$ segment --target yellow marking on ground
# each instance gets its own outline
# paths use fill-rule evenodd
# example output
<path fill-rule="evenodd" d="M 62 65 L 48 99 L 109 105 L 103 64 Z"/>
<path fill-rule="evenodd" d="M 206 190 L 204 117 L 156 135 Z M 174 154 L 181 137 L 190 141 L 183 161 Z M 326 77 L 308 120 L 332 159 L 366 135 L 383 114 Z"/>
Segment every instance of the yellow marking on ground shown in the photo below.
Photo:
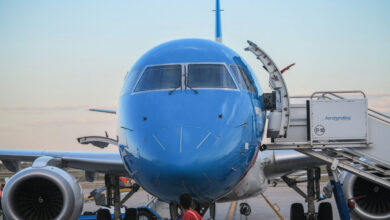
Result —
<path fill-rule="evenodd" d="M 280 207 L 276 204 L 273 204 L 261 193 L 262 196 L 267 203 L 276 214 L 280 219 L 280 220 L 284 220 L 284 218 L 280 215 L 279 211 L 280 211 Z M 275 206 L 277 206 L 279 210 L 277 210 L 276 210 Z"/>
<path fill-rule="evenodd" d="M 231 204 L 231 205 L 228 216 L 228 220 L 232 220 L 233 218 L 234 213 L 236 205 L 236 201 L 233 201 Z"/>

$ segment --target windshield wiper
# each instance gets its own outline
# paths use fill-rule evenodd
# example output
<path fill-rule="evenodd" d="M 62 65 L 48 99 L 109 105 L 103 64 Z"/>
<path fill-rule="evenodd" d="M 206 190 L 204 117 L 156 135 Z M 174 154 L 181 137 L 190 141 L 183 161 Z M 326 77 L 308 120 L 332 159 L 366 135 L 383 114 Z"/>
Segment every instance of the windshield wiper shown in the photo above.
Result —
<path fill-rule="evenodd" d="M 172 95 L 174 91 L 175 92 L 177 89 L 181 88 L 181 85 L 179 85 L 179 86 L 173 89 L 168 92 L 169 95 Z"/>
<path fill-rule="evenodd" d="M 187 87 L 192 90 L 195 94 L 196 94 L 200 93 L 195 89 L 194 89 L 188 85 L 188 83 L 187 81 L 186 87 L 187 89 Z"/>

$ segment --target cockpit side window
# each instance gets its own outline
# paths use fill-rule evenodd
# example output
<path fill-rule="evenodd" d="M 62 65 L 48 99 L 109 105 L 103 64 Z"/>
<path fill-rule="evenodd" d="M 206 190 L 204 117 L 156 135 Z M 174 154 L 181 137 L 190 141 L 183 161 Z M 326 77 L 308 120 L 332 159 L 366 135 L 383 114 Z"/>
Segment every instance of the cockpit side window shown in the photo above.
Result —
<path fill-rule="evenodd" d="M 247 90 L 247 86 L 242 75 L 241 74 L 239 69 L 237 65 L 230 65 L 230 66 L 233 71 L 232 71 L 236 79 L 236 80 L 240 86 L 242 88 Z"/>
<path fill-rule="evenodd" d="M 219 64 L 189 64 L 188 66 L 187 81 L 186 85 L 192 88 L 224 88 L 235 89 L 237 88 L 234 82 L 225 65 Z"/>
<path fill-rule="evenodd" d="M 138 83 L 134 92 L 146 91 L 157 90 L 168 89 L 172 89 L 177 88 L 181 86 L 181 81 L 182 69 L 181 65 L 163 65 L 159 66 L 155 66 L 147 67 Z"/>
<path fill-rule="evenodd" d="M 242 67 L 237 65 L 230 65 L 236 78 L 238 82 L 242 88 L 248 90 L 249 92 L 256 93 L 255 87 L 254 86 L 249 77 Z"/>
<path fill-rule="evenodd" d="M 121 95 L 123 95 L 131 91 L 135 84 L 137 79 L 138 79 L 139 75 L 139 74 L 141 71 L 141 69 L 137 68 L 139 69 L 132 70 L 132 71 L 127 73 L 124 82 L 124 84 L 121 91 Z"/>

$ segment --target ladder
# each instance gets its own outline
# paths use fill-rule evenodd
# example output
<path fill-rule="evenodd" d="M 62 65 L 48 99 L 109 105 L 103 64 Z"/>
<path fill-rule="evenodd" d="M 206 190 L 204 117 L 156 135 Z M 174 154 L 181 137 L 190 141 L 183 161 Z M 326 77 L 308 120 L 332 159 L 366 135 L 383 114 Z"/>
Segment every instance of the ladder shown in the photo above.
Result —
<path fill-rule="evenodd" d="M 323 161 L 331 167 L 333 171 L 339 168 L 390 189 L 390 146 L 388 142 L 390 135 L 390 117 L 367 107 L 366 95 L 361 91 L 324 91 L 316 92 L 309 96 L 288 96 L 287 88 L 282 75 L 270 57 L 253 42 L 248 41 L 249 47 L 244 49 L 251 52 L 262 62 L 264 68 L 269 74 L 270 87 L 277 94 L 274 100 L 275 104 L 268 116 L 268 132 L 272 128 L 271 135 L 267 134 L 271 139 L 271 143 L 262 145 L 261 150 L 281 150 L 292 149 Z M 326 131 L 333 134 L 324 138 L 325 127 L 318 123 L 319 119 L 323 123 L 329 123 Z M 359 95 L 358 99 L 353 99 L 342 96 L 342 94 Z M 292 99 L 303 99 L 304 104 L 293 104 Z M 337 113 L 341 112 L 341 116 L 328 115 L 323 113 Z M 347 135 L 338 135 L 339 130 Z M 344 120 L 346 121 L 338 124 L 334 122 Z M 354 124 L 358 125 L 355 130 Z M 354 137 L 354 130 L 357 131 Z M 276 136 L 274 131 L 278 131 Z"/>
<path fill-rule="evenodd" d="M 296 150 L 309 156 L 314 157 L 323 161 L 331 165 L 332 170 L 335 170 L 336 168 L 340 168 L 361 177 L 376 183 L 385 187 L 390 188 L 390 169 L 384 167 L 372 162 L 366 161 L 351 152 L 345 151 L 338 149 L 328 149 L 318 150 L 306 149 L 300 150 Z"/>

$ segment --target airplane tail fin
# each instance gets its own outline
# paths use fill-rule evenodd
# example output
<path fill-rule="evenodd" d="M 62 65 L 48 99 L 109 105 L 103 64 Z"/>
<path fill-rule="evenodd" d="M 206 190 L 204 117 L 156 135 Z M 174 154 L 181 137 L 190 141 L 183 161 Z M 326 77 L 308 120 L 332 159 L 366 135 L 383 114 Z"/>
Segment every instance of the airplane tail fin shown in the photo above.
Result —
<path fill-rule="evenodd" d="M 220 4 L 220 0 L 216 0 L 216 23 L 215 36 L 215 40 L 218 42 L 222 43 L 222 39 L 221 22 L 221 13 Z"/>

